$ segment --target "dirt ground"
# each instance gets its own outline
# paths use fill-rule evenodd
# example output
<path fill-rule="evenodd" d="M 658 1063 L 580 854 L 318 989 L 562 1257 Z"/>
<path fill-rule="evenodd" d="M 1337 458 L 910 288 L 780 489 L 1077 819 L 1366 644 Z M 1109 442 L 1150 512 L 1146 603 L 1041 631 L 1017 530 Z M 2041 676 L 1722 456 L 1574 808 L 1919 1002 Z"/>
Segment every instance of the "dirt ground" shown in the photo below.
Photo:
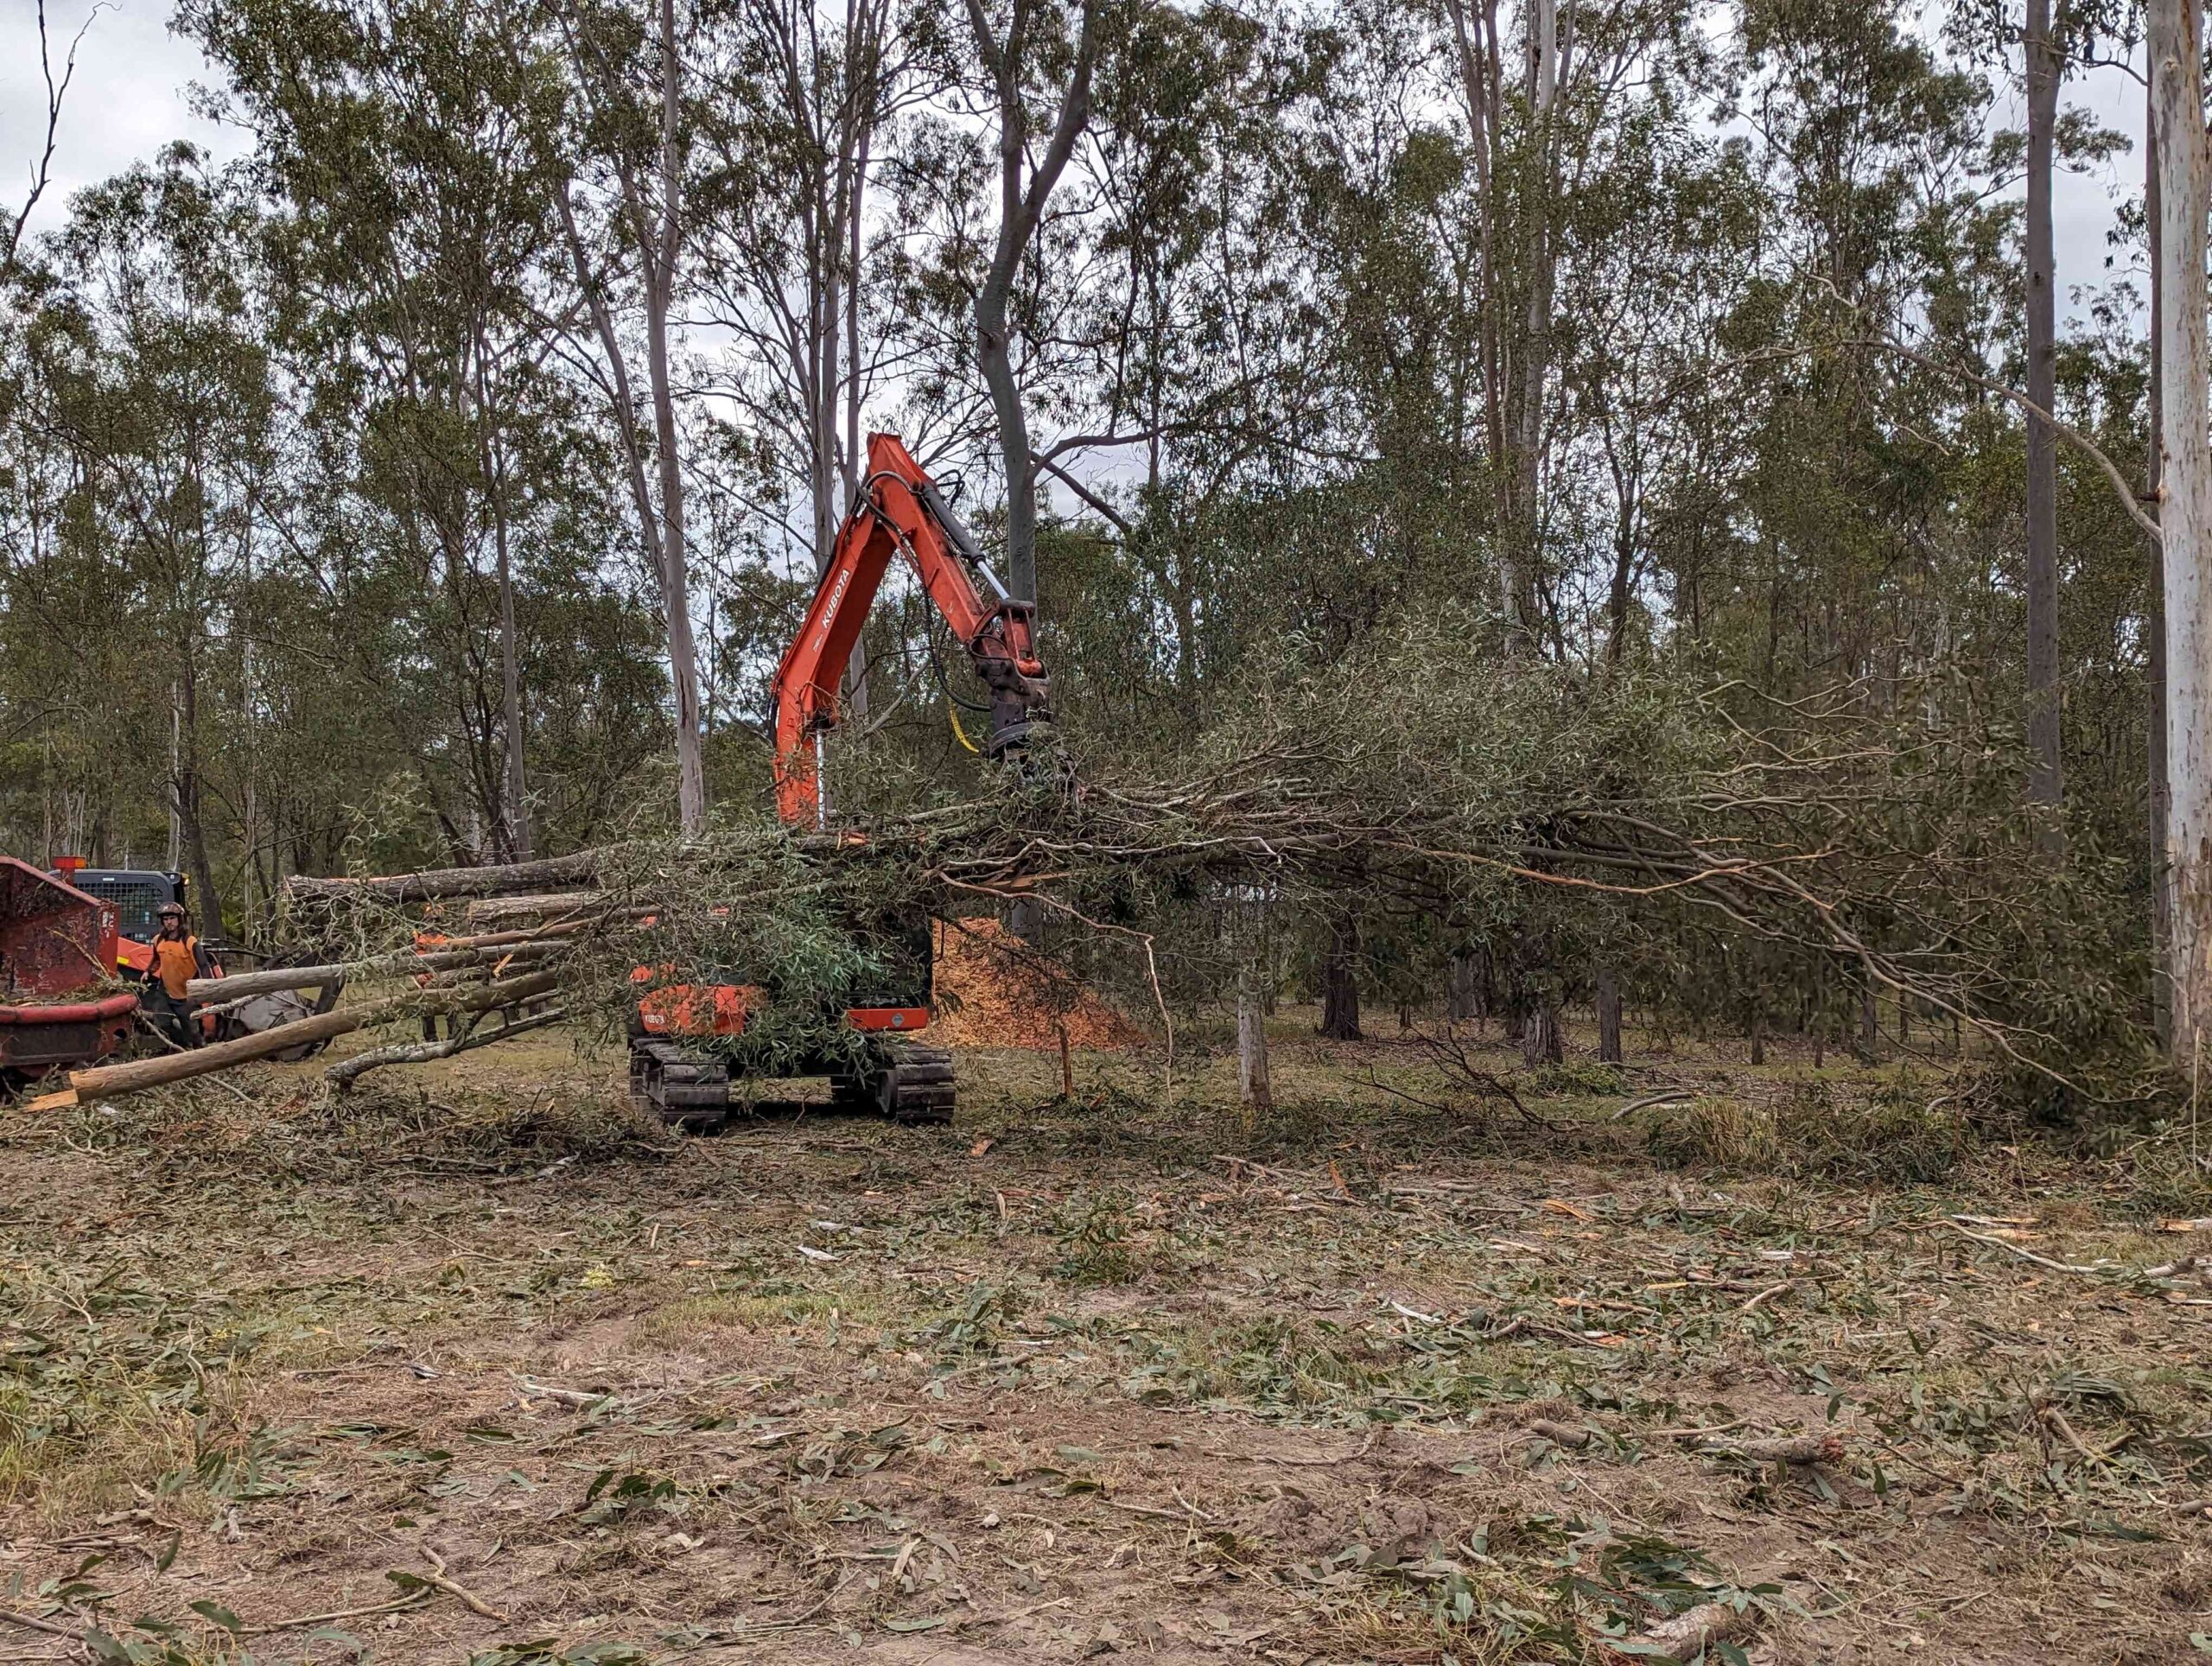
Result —
<path fill-rule="evenodd" d="M 1395 1040 L 1328 1046 L 1287 1012 L 1276 1050 L 1277 1114 L 1248 1130 L 1232 1111 L 1233 1062 L 1077 1053 L 1071 1103 L 1056 1057 L 965 1050 L 959 1124 L 912 1130 L 785 1108 L 715 1140 L 671 1137 L 624 1110 L 617 1065 L 544 1036 L 325 1099 L 315 1063 L 41 1118 L 0 1110 L 0 1468 L 7 1575 L 0 1661 L 765 1662 L 1472 1662 L 1647 1658 L 1671 1651 L 1669 1616 L 1718 1599 L 1729 1612 L 1719 1660 L 2183 1662 L 2211 1650 L 2212 1465 L 2212 1289 L 2139 1271 L 2198 1247 L 2107 1175 L 2022 1148 L 1973 1153 L 1915 1186 L 1715 1167 L 1670 1133 L 1737 1103 L 1941 1096 L 1926 1067 L 1743 1064 L 1700 1049 L 1528 1077 L 1503 1051 L 1480 1052 L 1529 1111 L 1453 1086 L 1432 1058 Z M 1617 1113 L 1670 1084 L 1700 1097 Z"/>

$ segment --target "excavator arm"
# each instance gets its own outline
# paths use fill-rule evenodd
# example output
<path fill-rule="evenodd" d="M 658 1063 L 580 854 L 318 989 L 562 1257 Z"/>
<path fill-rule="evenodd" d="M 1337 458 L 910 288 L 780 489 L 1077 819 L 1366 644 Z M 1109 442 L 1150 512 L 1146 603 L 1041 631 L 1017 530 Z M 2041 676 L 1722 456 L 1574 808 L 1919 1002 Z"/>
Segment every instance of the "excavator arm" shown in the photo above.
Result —
<path fill-rule="evenodd" d="M 894 557 L 906 557 L 989 693 L 988 754 L 1001 756 L 1020 748 L 1049 695 L 1048 681 L 1034 647 L 1034 603 L 1010 597 L 941 494 L 895 435 L 878 433 L 868 437 L 868 471 L 854 507 L 840 528 L 803 626 L 779 664 L 775 683 L 775 784 L 779 816 L 790 824 L 826 821 L 818 749 L 820 739 L 838 722 L 841 681 L 880 587 Z"/>
<path fill-rule="evenodd" d="M 818 743 L 838 720 L 841 682 L 874 600 L 893 558 L 905 557 L 965 651 L 989 694 L 988 752 L 1001 755 L 1020 749 L 1048 695 L 1046 677 L 1034 652 L 1034 604 L 1010 598 L 939 493 L 895 436 L 870 436 L 867 474 L 797 636 L 781 659 L 775 682 L 775 785 L 779 813 L 788 824 L 825 822 Z M 707 1037 L 741 1038 L 766 992 L 752 986 L 692 984 L 670 966 L 639 966 L 632 975 L 639 989 L 630 1054 L 632 1096 L 672 1123 L 704 1131 L 721 1129 L 731 1113 L 730 1056 L 702 1051 L 690 1043 Z M 912 1038 L 930 1022 L 932 969 L 925 912 L 903 910 L 920 929 L 916 982 L 902 982 L 895 965 L 887 976 L 893 987 L 875 990 L 843 1012 L 847 1025 L 880 1038 L 861 1067 L 843 1052 L 802 1065 L 798 1075 L 825 1068 L 833 1077 L 833 1103 L 907 1122 L 949 1122 L 955 1097 L 952 1055 Z"/>

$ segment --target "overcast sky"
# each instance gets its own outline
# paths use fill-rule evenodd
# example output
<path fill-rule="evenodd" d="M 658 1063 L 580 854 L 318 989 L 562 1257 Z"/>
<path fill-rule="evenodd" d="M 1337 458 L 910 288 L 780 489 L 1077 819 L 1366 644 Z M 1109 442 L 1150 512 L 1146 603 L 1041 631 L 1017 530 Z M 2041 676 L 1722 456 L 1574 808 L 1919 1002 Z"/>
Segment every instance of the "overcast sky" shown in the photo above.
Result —
<path fill-rule="evenodd" d="M 48 0 L 57 62 L 70 36 L 90 18 L 58 135 L 53 183 L 34 217 L 33 230 L 50 230 L 62 222 L 68 193 L 151 155 L 167 140 L 187 137 L 226 159 L 247 149 L 247 137 L 193 115 L 190 85 L 215 79 L 199 51 L 167 31 L 170 0 L 102 0 L 96 11 L 83 0 Z M 18 204 L 43 137 L 45 101 L 37 55 L 37 0 L 0 0 L 0 201 Z M 2077 287 L 2100 285 L 2109 279 L 2107 239 L 2116 203 L 2139 188 L 2140 151 L 2122 156 L 2092 175 L 2063 180 L 2056 201 L 2057 264 L 2062 308 Z M 2068 102 L 2089 107 L 2105 123 L 2139 141 L 2142 92 L 2137 83 L 2116 71 L 2102 70 L 2066 88 Z M 2004 114 L 2018 123 L 2018 99 L 2007 99 Z"/>

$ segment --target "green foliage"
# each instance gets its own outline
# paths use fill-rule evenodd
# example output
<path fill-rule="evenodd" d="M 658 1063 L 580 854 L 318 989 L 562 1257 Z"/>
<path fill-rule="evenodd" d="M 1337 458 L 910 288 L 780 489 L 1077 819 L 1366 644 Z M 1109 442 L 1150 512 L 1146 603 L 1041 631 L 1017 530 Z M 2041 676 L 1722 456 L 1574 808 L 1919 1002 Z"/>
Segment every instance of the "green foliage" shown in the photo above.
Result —
<path fill-rule="evenodd" d="M 1763 1100 L 1709 1095 L 1660 1111 L 1647 1139 L 1652 1154 L 1669 1163 L 1859 1184 L 1915 1185 L 1942 1180 L 1955 1171 L 1972 1143 L 1969 1122 L 1950 1095 L 1903 1080 L 1863 1096 L 1844 1096 L 1825 1079 L 1788 1083 L 1779 1097 Z"/>
<path fill-rule="evenodd" d="M 1132 1200 L 1125 1192 L 1109 1192 L 1092 1198 L 1077 1218 L 1065 1223 L 1061 1235 L 1065 1250 L 1052 1270 L 1056 1277 L 1074 1285 L 1109 1285 L 1127 1282 L 1137 1275 L 1138 1260 L 1129 1247 Z"/>
<path fill-rule="evenodd" d="M 857 158 L 822 152 L 870 54 L 844 36 L 796 52 L 755 8 L 690 9 L 679 49 L 677 314 L 713 321 L 671 457 L 649 456 L 595 321 L 638 357 L 642 276 L 626 226 L 653 217 L 639 167 L 659 145 L 656 20 L 633 6 L 429 8 L 378 0 L 189 0 L 179 11 L 255 153 L 228 170 L 181 146 L 79 194 L 62 227 L 10 269 L 0 335 L 0 849 L 146 862 L 175 845 L 211 917 L 264 936 L 285 872 L 397 868 L 633 840 L 616 886 L 659 910 L 574 977 L 610 1025 L 648 976 L 758 985 L 771 997 L 730 1053 L 747 1069 L 868 1062 L 838 1011 L 914 984 L 913 900 L 982 909 L 1017 861 L 1104 934 L 1056 930 L 1055 951 L 1130 1003 L 1208 1018 L 1255 941 L 1280 984 L 1316 972 L 1348 917 L 1369 995 L 1425 1008 L 1452 957 L 1474 957 L 1508 1021 L 1587 1000 L 1601 970 L 1656 1019 L 1840 1042 L 1866 994 L 1990 1027 L 1982 1121 L 2077 1125 L 2171 1110 L 2152 1031 L 2145 754 L 2151 563 L 2098 467 L 2069 446 L 2061 460 L 2066 852 L 2022 810 L 2021 422 L 1978 383 L 2018 377 L 2016 217 L 1979 13 L 1933 33 L 1899 0 L 1629 4 L 1586 21 L 1553 109 L 1479 95 L 1446 14 L 1416 8 L 1107 9 L 1089 131 L 1016 282 L 1010 324 L 1045 507 L 1039 601 L 1066 769 L 1001 782 L 962 745 L 966 671 L 921 597 L 896 582 L 868 631 L 868 715 L 830 743 L 832 819 L 912 817 L 920 851 L 804 855 L 761 824 L 768 676 L 805 600 L 810 554 L 854 484 L 846 432 L 898 415 L 993 552 L 1007 509 L 997 448 L 979 434 L 973 301 L 995 212 L 989 149 L 957 94 L 982 76 L 963 34 L 925 7 L 888 21 L 913 48 L 870 69 L 868 198 L 853 238 L 836 234 Z M 717 831 L 681 855 L 666 844 L 670 719 L 652 476 L 665 460 L 685 490 Z M 2130 296 L 2097 295 L 2059 365 L 2061 415 L 2139 474 L 2147 380 Z M 1071 41 L 1046 30 L 1022 85 L 1055 85 Z M 2069 156 L 2109 156 L 2113 140 L 2074 120 L 2058 136 Z M 1296 816 L 1328 836 L 1281 855 Z"/>
<path fill-rule="evenodd" d="M 1006 1288 L 976 1281 L 957 1305 L 921 1328 L 916 1337 L 943 1354 L 957 1355 L 991 1352 L 997 1345 L 1001 1323 L 1017 1315 L 1020 1304 Z"/>

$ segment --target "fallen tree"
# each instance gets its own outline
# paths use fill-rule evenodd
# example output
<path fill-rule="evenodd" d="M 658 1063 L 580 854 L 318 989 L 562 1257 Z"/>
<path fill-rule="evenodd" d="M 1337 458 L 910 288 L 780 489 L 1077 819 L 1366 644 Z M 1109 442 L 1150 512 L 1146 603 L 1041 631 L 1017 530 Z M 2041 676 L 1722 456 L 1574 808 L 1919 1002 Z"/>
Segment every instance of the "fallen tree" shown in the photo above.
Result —
<path fill-rule="evenodd" d="M 1535 1004 L 1564 999 L 1559 969 L 1605 956 L 1687 985 L 1710 956 L 1768 1002 L 1793 989 L 1850 1008 L 1876 989 L 1982 1031 L 2001 1052 L 2056 1080 L 2084 1056 L 2120 1061 L 2103 1091 L 2124 1094 L 2140 1027 L 2126 1008 L 2044 969 L 2123 958 L 2113 866 L 2081 848 L 2060 870 L 2037 862 L 2000 737 L 1943 729 L 1915 692 L 1853 684 L 1783 706 L 1733 687 L 1693 693 L 1675 677 L 1624 671 L 1599 678 L 1532 660 L 1464 664 L 1465 629 L 1440 618 L 1326 667 L 1282 667 L 1181 754 L 1175 776 L 1078 771 L 1043 744 L 968 798 L 877 817 L 861 838 L 729 818 L 706 836 L 631 839 L 543 862 L 293 883 L 294 919 L 355 951 L 260 977 L 283 988 L 388 971 L 469 979 L 537 956 L 572 1016 L 617 1034 L 646 966 L 675 982 L 759 984 L 778 994 L 747 1026 L 768 1058 L 808 1056 L 881 973 L 918 908 L 948 915 L 1020 897 L 1079 928 L 1071 940 L 1135 948 L 1140 991 L 1157 1009 L 1208 1002 L 1235 981 L 1220 925 L 1224 900 L 1294 915 L 1358 906 L 1482 940 L 1507 995 Z M 412 902 L 505 896 L 575 916 L 416 948 Z M 1395 690 L 1382 708 L 1342 699 L 1347 683 Z M 194 988 L 235 997 L 241 981 Z"/>
<path fill-rule="evenodd" d="M 460 941 L 432 950 L 393 951 L 344 961 L 276 968 L 213 978 L 194 978 L 187 983 L 187 995 L 194 1000 L 224 996 L 227 1002 L 272 991 L 326 987 L 378 974 L 434 973 L 483 966 L 501 966 L 518 960 L 541 958 L 573 947 L 568 934 L 537 936 L 519 932 L 499 935 L 501 940 L 485 938 Z M 583 931 L 586 923 L 580 922 L 573 930 Z"/>
<path fill-rule="evenodd" d="M 69 1072 L 67 1088 L 35 1097 L 29 1103 L 31 1110 L 66 1108 L 94 1097 L 111 1097 L 185 1081 L 268 1057 L 295 1046 L 332 1039 L 398 1015 L 479 1012 L 542 997 L 556 989 L 558 980 L 552 972 L 540 971 L 521 977 L 487 983 L 473 989 L 391 997 L 363 1006 L 322 1014 L 233 1040 L 116 1065 Z"/>
<path fill-rule="evenodd" d="M 284 881 L 283 896 L 294 903 L 367 899 L 395 905 L 452 899 L 491 897 L 515 892 L 589 885 L 595 880 L 597 853 L 588 850 L 564 856 L 507 865 L 435 869 L 394 875 L 318 877 L 295 874 Z"/>

